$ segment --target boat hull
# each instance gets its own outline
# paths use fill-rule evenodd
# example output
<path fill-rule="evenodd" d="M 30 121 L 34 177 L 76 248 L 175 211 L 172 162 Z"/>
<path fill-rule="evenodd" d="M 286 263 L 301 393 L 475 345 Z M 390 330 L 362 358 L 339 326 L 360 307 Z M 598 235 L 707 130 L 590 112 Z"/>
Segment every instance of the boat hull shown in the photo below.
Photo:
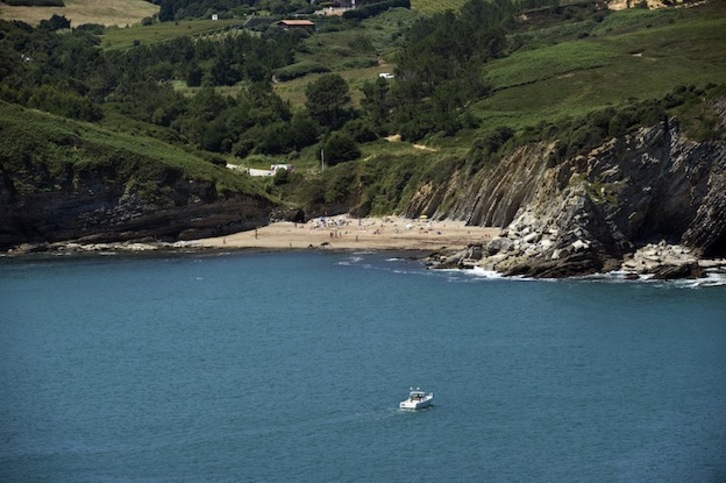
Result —
<path fill-rule="evenodd" d="M 414 410 L 423 409 L 428 407 L 432 405 L 433 398 L 433 394 L 430 394 L 425 397 L 421 399 L 410 399 L 410 398 L 400 402 L 399 407 L 401 409 L 407 409 Z"/>

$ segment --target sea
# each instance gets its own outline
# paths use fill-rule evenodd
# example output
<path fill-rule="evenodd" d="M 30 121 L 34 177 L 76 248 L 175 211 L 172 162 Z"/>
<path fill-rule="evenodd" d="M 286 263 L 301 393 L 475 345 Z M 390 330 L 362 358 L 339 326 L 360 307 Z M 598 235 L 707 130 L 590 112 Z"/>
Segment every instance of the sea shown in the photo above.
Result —
<path fill-rule="evenodd" d="M 625 281 L 613 276 L 552 281 L 501 278 L 483 271 L 431 271 L 410 253 L 309 251 L 251 252 L 0 258 L 0 482 L 726 482 L 726 279 L 715 275 L 704 281 Z M 411 388 L 434 392 L 434 406 L 417 412 L 397 408 Z"/>

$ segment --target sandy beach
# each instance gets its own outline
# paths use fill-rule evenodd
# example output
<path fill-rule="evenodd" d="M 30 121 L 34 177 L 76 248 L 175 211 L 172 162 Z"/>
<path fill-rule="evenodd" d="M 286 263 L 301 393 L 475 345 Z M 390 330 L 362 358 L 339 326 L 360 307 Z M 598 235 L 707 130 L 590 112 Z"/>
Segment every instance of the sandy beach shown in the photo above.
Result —
<path fill-rule="evenodd" d="M 354 219 L 344 215 L 314 219 L 306 223 L 276 222 L 264 227 L 221 237 L 203 239 L 194 241 L 195 246 L 209 248 L 305 249 L 310 248 L 380 250 L 410 250 L 435 251 L 443 248 L 450 249 L 462 249 L 472 243 L 479 243 L 488 241 L 499 233 L 499 228 L 489 228 L 465 226 L 464 222 L 448 221 L 416 220 L 394 217 Z"/>

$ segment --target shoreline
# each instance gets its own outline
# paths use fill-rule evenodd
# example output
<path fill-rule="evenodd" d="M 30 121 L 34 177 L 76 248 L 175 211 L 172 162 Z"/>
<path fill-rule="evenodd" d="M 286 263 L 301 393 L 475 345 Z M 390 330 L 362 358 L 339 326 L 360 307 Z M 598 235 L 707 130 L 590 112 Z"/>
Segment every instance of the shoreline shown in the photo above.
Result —
<path fill-rule="evenodd" d="M 147 256 L 162 253 L 172 255 L 228 253 L 238 252 L 277 252 L 310 250 L 341 251 L 381 251 L 410 252 L 413 257 L 427 260 L 433 268 L 481 269 L 494 272 L 506 277 L 506 270 L 496 266 L 501 254 L 487 256 L 479 251 L 478 256 L 473 256 L 477 245 L 486 247 L 492 240 L 502 241 L 498 237 L 503 234 L 500 228 L 467 226 L 464 221 L 415 219 L 390 216 L 384 217 L 352 218 L 346 215 L 316 218 L 305 223 L 278 221 L 256 229 L 216 237 L 174 242 L 147 241 L 135 242 L 81 243 L 73 241 L 22 245 L 0 254 L 0 260 L 27 256 L 54 257 L 134 255 Z M 598 272 L 603 276 L 621 271 L 624 279 L 648 278 L 649 271 L 638 268 L 654 261 L 667 267 L 671 257 L 657 252 L 674 247 L 649 245 L 623 260 L 622 265 L 617 270 Z M 726 260 L 693 257 L 692 263 L 703 271 L 702 279 L 718 273 L 726 274 Z M 676 279 L 693 277 L 686 274 L 672 277 Z M 553 278 L 571 278 L 566 276 Z"/>
<path fill-rule="evenodd" d="M 318 218 L 303 223 L 277 221 L 256 229 L 221 236 L 174 242 L 147 241 L 105 242 L 86 243 L 74 241 L 32 244 L 23 244 L 0 254 L 2 258 L 29 255 L 52 255 L 138 253 L 166 251 L 171 252 L 194 252 L 251 250 L 256 251 L 279 251 L 321 249 L 334 251 L 359 250 L 404 251 L 430 253 L 441 251 L 454 252 L 465 249 L 472 244 L 486 244 L 501 233 L 499 228 L 466 226 L 464 221 L 437 221 L 425 219 L 411 219 L 389 216 L 385 217 L 351 218 L 346 215 Z"/>
<path fill-rule="evenodd" d="M 271 249 L 290 250 L 316 248 L 336 250 L 385 250 L 418 251 L 461 250 L 472 244 L 489 242 L 499 234 L 500 228 L 468 227 L 461 221 L 436 221 L 424 219 L 415 220 L 397 217 L 368 218 L 358 219 L 351 218 L 345 215 L 323 218 L 317 218 L 306 223 L 278 222 L 257 229 L 224 236 L 201 239 L 188 242 L 189 247 L 223 249 Z"/>

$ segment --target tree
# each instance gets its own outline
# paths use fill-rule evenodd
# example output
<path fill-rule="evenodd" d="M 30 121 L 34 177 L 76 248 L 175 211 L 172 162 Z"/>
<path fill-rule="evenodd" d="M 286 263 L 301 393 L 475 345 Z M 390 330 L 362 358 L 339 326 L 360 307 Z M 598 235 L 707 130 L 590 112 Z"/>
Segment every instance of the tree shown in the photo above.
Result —
<path fill-rule="evenodd" d="M 315 81 L 309 84 L 306 89 L 306 106 L 311 116 L 315 119 L 322 125 L 332 130 L 339 128 L 346 121 L 349 116 L 349 112 L 347 108 L 350 101 L 349 87 L 346 81 L 338 74 L 325 74 Z"/>
<path fill-rule="evenodd" d="M 173 21 L 175 17 L 175 12 L 173 0 L 163 0 L 160 5 L 160 10 L 158 16 L 159 21 L 162 22 Z"/>
<path fill-rule="evenodd" d="M 343 162 L 352 160 L 360 157 L 361 152 L 357 145 L 350 135 L 344 132 L 337 131 L 332 133 L 323 146 L 324 152 L 324 159 L 325 163 L 331 166 Z"/>
<path fill-rule="evenodd" d="M 290 126 L 295 149 L 299 150 L 316 142 L 318 137 L 318 131 L 319 127 L 315 121 L 306 113 L 302 112 L 297 112 L 291 117 Z"/>
<path fill-rule="evenodd" d="M 71 26 L 71 22 L 64 16 L 60 16 L 55 14 L 48 20 L 40 20 L 39 26 L 41 29 L 53 31 L 64 29 L 69 29 Z"/>
<path fill-rule="evenodd" d="M 203 76 L 203 72 L 199 65 L 193 62 L 188 68 L 186 72 L 186 82 L 189 87 L 197 87 L 201 86 Z"/>
<path fill-rule="evenodd" d="M 361 101 L 361 107 L 366 117 L 378 128 L 384 132 L 388 114 L 393 105 L 390 93 L 390 84 L 388 80 L 379 77 L 375 82 L 371 81 L 364 82 L 363 89 L 364 97 Z"/>

